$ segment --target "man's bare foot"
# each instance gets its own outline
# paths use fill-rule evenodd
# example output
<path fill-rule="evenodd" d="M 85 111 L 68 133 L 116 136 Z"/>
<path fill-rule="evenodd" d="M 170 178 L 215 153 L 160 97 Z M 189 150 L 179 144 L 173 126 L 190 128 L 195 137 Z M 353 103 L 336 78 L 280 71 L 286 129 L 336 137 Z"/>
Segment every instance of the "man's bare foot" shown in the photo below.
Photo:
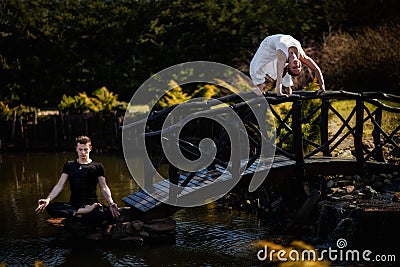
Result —
<path fill-rule="evenodd" d="M 92 211 L 98 207 L 101 207 L 102 206 L 101 203 L 95 203 L 91 205 L 85 205 L 85 207 L 83 208 L 78 209 L 77 214 L 84 214 L 88 213 Z"/>

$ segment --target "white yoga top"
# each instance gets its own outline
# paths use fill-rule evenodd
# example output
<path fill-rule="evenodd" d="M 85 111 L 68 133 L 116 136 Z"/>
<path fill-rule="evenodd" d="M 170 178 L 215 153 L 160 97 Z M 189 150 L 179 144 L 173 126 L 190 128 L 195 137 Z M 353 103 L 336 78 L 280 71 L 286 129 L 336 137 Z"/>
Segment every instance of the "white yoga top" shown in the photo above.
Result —
<path fill-rule="evenodd" d="M 265 74 L 269 75 L 272 79 L 277 80 L 277 51 L 282 50 L 288 59 L 288 51 L 289 47 L 296 47 L 298 52 L 298 57 L 300 57 L 300 54 L 304 54 L 304 52 L 299 41 L 289 35 L 279 34 L 267 36 L 261 43 L 253 58 L 250 63 L 250 75 L 253 82 L 256 86 L 257 85 L 265 82 Z M 282 80 L 282 85 L 286 87 L 292 86 L 293 82 L 291 76 L 287 73 Z"/>

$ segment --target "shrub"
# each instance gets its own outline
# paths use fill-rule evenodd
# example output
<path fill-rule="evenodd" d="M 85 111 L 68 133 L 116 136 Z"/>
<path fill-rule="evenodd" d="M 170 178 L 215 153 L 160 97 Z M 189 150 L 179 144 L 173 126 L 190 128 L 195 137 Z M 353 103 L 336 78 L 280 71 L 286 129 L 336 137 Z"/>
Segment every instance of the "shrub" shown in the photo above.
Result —
<path fill-rule="evenodd" d="M 5 102 L 1 101 L 0 102 L 0 120 L 5 121 L 11 120 L 13 117 L 14 112 L 18 118 L 24 119 L 28 117 L 36 111 L 40 111 L 37 108 L 23 105 L 22 104 L 11 108 Z"/>
<path fill-rule="evenodd" d="M 209 84 L 197 86 L 199 87 L 192 92 L 189 92 L 185 90 L 174 81 L 170 81 L 169 85 L 171 89 L 160 99 L 155 108 L 164 108 L 175 105 L 183 103 L 191 99 L 199 97 L 203 97 L 209 99 L 216 95 L 219 91 L 216 85 Z"/>
<path fill-rule="evenodd" d="M 77 95 L 73 96 L 69 96 L 63 95 L 62 99 L 59 105 L 58 104 L 59 109 L 67 113 L 83 113 L 96 112 L 100 111 L 97 101 L 92 98 L 88 96 L 87 96 L 86 92 L 82 92 L 84 93 L 78 93 Z"/>
<path fill-rule="evenodd" d="M 10 119 L 12 115 L 12 112 L 8 105 L 6 104 L 2 101 L 0 101 L 0 120 L 2 120 L 6 121 Z"/>
<path fill-rule="evenodd" d="M 125 111 L 127 107 L 127 103 L 125 102 L 118 101 L 118 95 L 108 91 L 107 87 L 103 87 L 93 92 L 92 95 L 96 97 L 97 99 L 92 100 L 97 102 L 100 109 L 100 110 L 109 112 L 116 111 Z"/>
<path fill-rule="evenodd" d="M 106 112 L 112 112 L 123 111 L 127 108 L 127 103 L 118 101 L 118 95 L 112 93 L 108 91 L 107 87 L 103 87 L 92 93 L 93 97 L 88 96 L 85 91 L 74 96 L 69 96 L 63 95 L 62 99 L 58 107 L 61 110 L 67 113 L 77 113 L 81 114 L 84 113 L 105 111 Z"/>
<path fill-rule="evenodd" d="M 346 32 L 340 31 L 333 33 L 326 37 L 321 53 L 320 60 L 320 66 L 324 74 L 328 89 L 334 90 L 361 91 L 382 91 L 390 93 L 395 93 L 400 86 L 400 42 L 398 42 L 398 33 L 400 29 L 400 25 L 387 25 L 374 28 L 364 28 L 358 32 L 353 34 Z"/>

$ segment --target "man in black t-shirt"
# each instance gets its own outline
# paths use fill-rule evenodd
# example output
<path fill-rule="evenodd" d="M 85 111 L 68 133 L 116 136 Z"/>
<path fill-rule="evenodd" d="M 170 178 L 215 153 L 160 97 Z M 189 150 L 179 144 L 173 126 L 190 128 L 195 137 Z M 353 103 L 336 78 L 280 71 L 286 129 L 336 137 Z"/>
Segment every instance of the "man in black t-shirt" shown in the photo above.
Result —
<path fill-rule="evenodd" d="M 90 159 L 90 153 L 92 149 L 90 137 L 84 136 L 80 136 L 76 138 L 76 151 L 78 155 L 78 159 L 73 161 L 68 161 L 64 164 L 61 176 L 59 180 L 50 193 L 47 198 L 38 200 L 38 206 L 35 211 L 40 212 L 46 210 L 50 216 L 55 217 L 69 218 L 76 217 L 82 217 L 82 221 L 87 223 L 100 222 L 105 220 L 109 220 L 120 215 L 117 204 L 113 202 L 111 191 L 106 182 L 103 165 Z M 50 202 L 60 194 L 68 181 L 69 182 L 71 194 L 69 203 L 57 202 Z M 98 183 L 100 186 L 100 191 L 109 205 L 109 209 L 103 206 L 98 200 L 96 192 Z"/>

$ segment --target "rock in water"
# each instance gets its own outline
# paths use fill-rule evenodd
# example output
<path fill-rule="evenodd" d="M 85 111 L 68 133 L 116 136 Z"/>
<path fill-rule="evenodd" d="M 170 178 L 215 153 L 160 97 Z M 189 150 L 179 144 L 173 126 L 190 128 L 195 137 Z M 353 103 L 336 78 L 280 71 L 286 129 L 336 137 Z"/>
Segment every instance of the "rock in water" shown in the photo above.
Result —
<path fill-rule="evenodd" d="M 301 207 L 297 212 L 295 216 L 295 221 L 298 223 L 303 224 L 307 224 L 308 221 L 310 217 L 310 215 L 315 206 L 317 202 L 317 201 L 321 195 L 321 191 L 319 190 L 313 190 Z"/>

